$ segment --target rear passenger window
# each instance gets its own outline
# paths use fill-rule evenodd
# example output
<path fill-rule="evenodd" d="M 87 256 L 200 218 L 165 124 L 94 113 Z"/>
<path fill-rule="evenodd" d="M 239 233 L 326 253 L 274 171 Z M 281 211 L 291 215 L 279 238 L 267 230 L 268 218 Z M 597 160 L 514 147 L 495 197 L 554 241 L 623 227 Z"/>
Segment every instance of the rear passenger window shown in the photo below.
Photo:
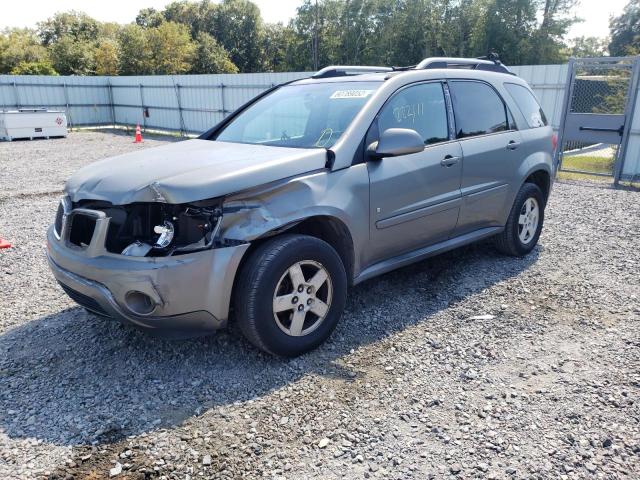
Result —
<path fill-rule="evenodd" d="M 453 101 L 457 132 L 457 137 L 462 138 L 499 132 L 508 130 L 508 124 L 505 104 L 492 87 L 483 83 L 468 81 L 454 81 L 449 83 L 453 96 Z"/>
<path fill-rule="evenodd" d="M 540 127 L 548 125 L 546 117 L 536 98 L 534 96 L 528 89 L 520 85 L 508 83 L 505 83 L 504 86 L 515 102 L 523 115 L 529 127 L 532 128 Z"/>
<path fill-rule="evenodd" d="M 438 82 L 421 84 L 402 89 L 387 102 L 381 111 L 378 118 L 378 124 L 379 134 L 390 128 L 403 128 L 415 130 L 423 139 L 426 145 L 448 140 L 448 128 L 446 107 L 442 84 Z"/>

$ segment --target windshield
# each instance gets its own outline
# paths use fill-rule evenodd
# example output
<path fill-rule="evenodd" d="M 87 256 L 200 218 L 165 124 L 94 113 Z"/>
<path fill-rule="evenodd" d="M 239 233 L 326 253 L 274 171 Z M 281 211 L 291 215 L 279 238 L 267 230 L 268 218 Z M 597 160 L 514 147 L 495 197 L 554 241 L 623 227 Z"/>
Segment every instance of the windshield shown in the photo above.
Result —
<path fill-rule="evenodd" d="M 240 114 L 218 134 L 216 140 L 221 141 L 286 147 L 309 148 L 329 148 L 337 141 L 366 102 L 382 82 L 341 82 L 283 86 L 255 103 Z"/>

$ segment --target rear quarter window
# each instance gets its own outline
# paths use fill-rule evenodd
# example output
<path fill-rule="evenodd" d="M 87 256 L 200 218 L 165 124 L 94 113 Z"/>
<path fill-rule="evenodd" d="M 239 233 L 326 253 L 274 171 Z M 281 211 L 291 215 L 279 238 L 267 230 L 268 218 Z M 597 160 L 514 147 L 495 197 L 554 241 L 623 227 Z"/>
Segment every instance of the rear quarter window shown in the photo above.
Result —
<path fill-rule="evenodd" d="M 463 138 L 500 132 L 510 129 L 505 104 L 492 87 L 484 83 L 473 81 L 456 81 L 449 82 L 449 86 L 453 95 L 453 102 L 458 138 Z"/>
<path fill-rule="evenodd" d="M 504 86 L 508 93 L 512 97 L 525 119 L 529 128 L 535 128 L 549 125 L 547 119 L 540 105 L 534 95 L 526 88 L 520 85 L 509 83 L 505 83 Z"/>

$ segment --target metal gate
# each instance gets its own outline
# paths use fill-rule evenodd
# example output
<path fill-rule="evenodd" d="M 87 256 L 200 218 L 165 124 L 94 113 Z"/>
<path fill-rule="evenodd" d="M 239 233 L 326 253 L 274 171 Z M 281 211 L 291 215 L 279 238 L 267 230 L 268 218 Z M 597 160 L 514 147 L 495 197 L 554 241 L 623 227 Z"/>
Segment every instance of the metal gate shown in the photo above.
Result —
<path fill-rule="evenodd" d="M 600 58 L 572 59 L 569 62 L 568 75 L 562 113 L 556 162 L 560 171 L 608 177 L 612 178 L 615 184 L 619 182 L 625 159 L 625 149 L 628 143 L 629 134 L 640 72 L 640 57 L 604 57 Z"/>

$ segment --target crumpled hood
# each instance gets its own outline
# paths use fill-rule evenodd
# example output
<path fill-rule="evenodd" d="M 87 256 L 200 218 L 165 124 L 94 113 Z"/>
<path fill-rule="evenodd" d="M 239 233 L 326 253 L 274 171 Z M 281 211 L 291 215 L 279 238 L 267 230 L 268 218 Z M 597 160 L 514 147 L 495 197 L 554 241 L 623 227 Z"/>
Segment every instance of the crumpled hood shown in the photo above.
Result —
<path fill-rule="evenodd" d="M 138 151 L 98 161 L 81 169 L 66 182 L 65 190 L 73 202 L 85 199 L 105 200 L 117 205 L 141 202 L 185 203 L 217 197 L 274 181 L 324 168 L 327 160 L 326 150 L 289 148 L 221 142 L 195 139 Z"/>

